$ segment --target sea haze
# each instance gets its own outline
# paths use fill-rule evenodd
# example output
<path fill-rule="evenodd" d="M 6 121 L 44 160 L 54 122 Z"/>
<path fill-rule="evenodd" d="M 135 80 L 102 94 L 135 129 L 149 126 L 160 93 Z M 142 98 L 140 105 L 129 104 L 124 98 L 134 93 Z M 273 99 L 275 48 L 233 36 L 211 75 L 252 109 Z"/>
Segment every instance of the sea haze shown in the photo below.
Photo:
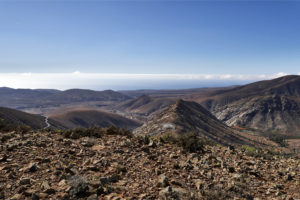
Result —
<path fill-rule="evenodd" d="M 287 73 L 280 73 L 267 75 L 263 74 L 257 75 L 246 75 L 224 74 L 137 74 L 89 73 L 81 73 L 77 71 L 72 73 L 4 73 L 0 74 L 0 87 L 20 88 L 41 89 L 57 89 L 64 90 L 74 88 L 100 90 L 104 90 L 108 89 L 117 90 L 157 89 L 180 89 L 206 87 L 219 87 L 244 84 L 261 80 L 271 79 L 285 75 Z"/>

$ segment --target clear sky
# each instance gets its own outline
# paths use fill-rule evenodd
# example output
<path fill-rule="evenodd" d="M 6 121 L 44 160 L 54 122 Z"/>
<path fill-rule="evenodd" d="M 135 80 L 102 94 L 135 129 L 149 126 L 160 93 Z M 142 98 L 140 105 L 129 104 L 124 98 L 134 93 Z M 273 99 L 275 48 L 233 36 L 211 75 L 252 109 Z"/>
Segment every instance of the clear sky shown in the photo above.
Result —
<path fill-rule="evenodd" d="M 202 1 L 142 0 L 128 1 L 124 0 L 114 1 L 52 1 L 0 0 L 0 72 L 3 76 L 8 73 L 71 73 L 78 70 L 82 73 L 175 74 L 245 75 L 243 76 L 264 74 L 272 76 L 280 72 L 291 74 L 297 74 L 300 70 L 300 1 L 256 1 L 250 0 L 224 1 Z"/>

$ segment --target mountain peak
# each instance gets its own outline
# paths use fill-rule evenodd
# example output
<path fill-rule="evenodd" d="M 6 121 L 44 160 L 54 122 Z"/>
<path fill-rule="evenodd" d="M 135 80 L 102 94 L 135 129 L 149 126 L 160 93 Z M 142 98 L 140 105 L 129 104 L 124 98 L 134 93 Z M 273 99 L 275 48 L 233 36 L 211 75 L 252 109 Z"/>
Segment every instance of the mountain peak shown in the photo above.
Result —
<path fill-rule="evenodd" d="M 195 102 L 190 101 L 178 100 L 173 104 L 159 114 L 154 118 L 142 126 L 134 130 L 134 134 L 139 135 L 161 135 L 165 133 L 171 132 L 175 132 L 181 134 L 191 132 L 195 132 L 199 135 L 221 144 L 240 144 L 244 143 L 234 131 L 214 117 L 213 115 L 199 104 Z"/>

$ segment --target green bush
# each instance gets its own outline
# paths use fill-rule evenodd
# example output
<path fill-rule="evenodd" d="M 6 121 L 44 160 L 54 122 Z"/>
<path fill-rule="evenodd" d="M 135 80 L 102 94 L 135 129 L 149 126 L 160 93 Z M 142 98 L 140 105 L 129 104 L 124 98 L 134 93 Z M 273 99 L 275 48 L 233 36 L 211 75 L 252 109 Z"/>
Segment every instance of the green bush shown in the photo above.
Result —
<path fill-rule="evenodd" d="M 204 151 L 204 148 L 202 148 L 206 145 L 211 145 L 212 143 L 198 136 L 199 135 L 193 132 L 189 132 L 187 133 L 178 134 L 176 133 L 167 133 L 161 136 L 160 138 L 161 142 L 173 144 L 181 147 L 185 150 L 189 152 L 200 152 Z"/>
<path fill-rule="evenodd" d="M 240 149 L 246 153 L 246 155 L 250 156 L 255 157 L 263 156 L 263 152 L 261 150 L 254 147 L 253 146 L 243 145 Z"/>
<path fill-rule="evenodd" d="M 32 130 L 31 129 L 29 126 L 25 125 L 18 125 L 16 128 L 16 132 L 18 133 L 25 134 L 23 133 L 27 133 Z"/>

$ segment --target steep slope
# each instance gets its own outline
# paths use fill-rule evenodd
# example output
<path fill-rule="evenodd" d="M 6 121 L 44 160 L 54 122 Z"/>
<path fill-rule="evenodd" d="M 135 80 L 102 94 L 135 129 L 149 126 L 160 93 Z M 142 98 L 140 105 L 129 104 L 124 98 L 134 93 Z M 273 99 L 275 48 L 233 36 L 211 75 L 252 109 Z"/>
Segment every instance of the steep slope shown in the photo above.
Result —
<path fill-rule="evenodd" d="M 227 126 L 221 122 L 208 111 L 199 104 L 195 102 L 184 101 L 182 100 L 178 100 L 168 108 L 160 113 L 153 119 L 148 122 L 142 126 L 134 130 L 134 134 L 139 135 L 160 135 L 169 132 L 174 132 L 178 133 L 183 134 L 187 132 L 195 132 L 202 136 L 218 143 L 230 145 L 241 144 L 249 143 L 249 139 L 237 133 L 232 129 Z"/>
<path fill-rule="evenodd" d="M 47 125 L 45 122 L 45 117 L 39 115 L 35 115 L 27 113 L 12 109 L 8 108 L 0 107 L 0 119 L 1 119 L 10 124 L 15 125 L 27 125 L 34 129 L 40 129 L 46 127 Z"/>
<path fill-rule="evenodd" d="M 242 99 L 226 105 L 226 106 L 215 107 L 214 112 L 215 116 L 222 121 L 226 122 L 227 125 L 232 126 L 238 126 L 252 128 L 257 129 L 261 131 L 268 132 L 273 132 L 290 135 L 300 133 L 300 110 L 299 103 L 291 98 L 285 96 L 275 95 L 270 96 L 252 97 L 250 98 Z"/>
<path fill-rule="evenodd" d="M 238 87 L 228 90 L 222 90 L 212 93 L 207 97 L 198 101 L 199 102 L 208 109 L 219 119 L 226 123 L 227 125 L 234 126 L 234 125 L 258 129 L 269 132 L 276 132 L 286 134 L 299 134 L 300 122 L 300 76 L 287 76 L 271 80 L 257 82 L 243 86 Z"/>
<path fill-rule="evenodd" d="M 66 128 L 87 127 L 95 126 L 108 127 L 112 125 L 114 126 L 127 128 L 128 129 L 132 129 L 137 127 L 141 125 L 141 124 L 135 121 L 116 114 L 111 113 L 99 110 L 96 110 L 87 108 L 85 109 L 79 109 L 69 110 L 62 113 L 50 115 L 50 119 L 51 119 L 60 123 L 61 124 Z"/>
<path fill-rule="evenodd" d="M 133 113 L 148 116 L 153 113 L 163 109 L 167 107 L 171 104 L 175 102 L 175 100 L 174 99 L 162 98 L 153 98 L 147 95 L 142 95 L 142 96 L 129 100 L 114 107 L 114 109 L 120 111 L 128 113 Z"/>

